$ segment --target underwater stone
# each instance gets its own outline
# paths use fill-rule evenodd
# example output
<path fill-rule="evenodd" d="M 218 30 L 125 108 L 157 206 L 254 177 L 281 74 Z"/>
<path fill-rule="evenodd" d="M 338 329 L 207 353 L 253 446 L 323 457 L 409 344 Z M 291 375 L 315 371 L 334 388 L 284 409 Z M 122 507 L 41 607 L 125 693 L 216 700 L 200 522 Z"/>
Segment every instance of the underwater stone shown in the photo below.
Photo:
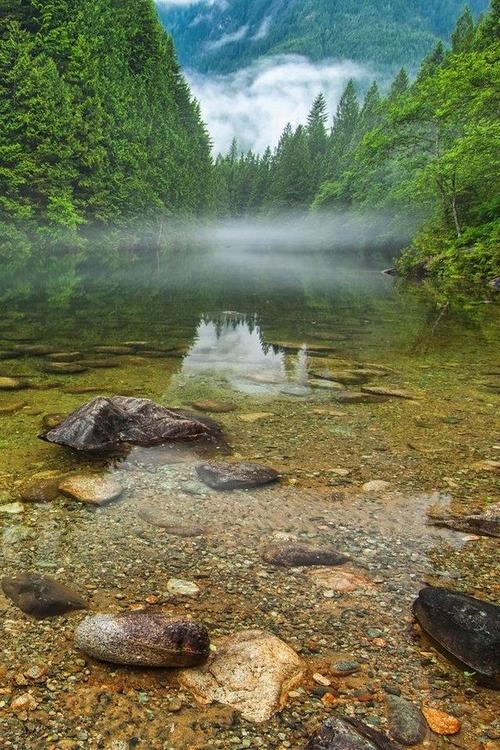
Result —
<path fill-rule="evenodd" d="M 276 482 L 280 477 L 279 473 L 273 469 L 260 464 L 244 462 L 223 462 L 219 463 L 209 463 L 198 466 L 196 470 L 199 477 L 203 482 L 214 489 L 219 490 L 248 489 L 261 486 Z"/>
<path fill-rule="evenodd" d="M 78 476 L 69 477 L 59 484 L 59 491 L 63 494 L 73 499 L 90 505 L 101 506 L 107 504 L 120 497 L 123 492 L 123 487 L 116 481 L 110 478 L 97 476 L 78 475 Z"/>
<path fill-rule="evenodd" d="M 221 430 L 214 422 L 197 419 L 180 411 L 168 409 L 148 400 L 129 397 L 114 396 L 109 398 L 99 397 L 86 404 L 71 414 L 57 427 L 42 433 L 39 437 L 45 441 L 73 448 L 80 451 L 103 452 L 115 449 L 124 443 L 146 447 L 172 441 L 203 439 L 212 441 L 221 436 Z"/>
<path fill-rule="evenodd" d="M 24 573 L 11 578 L 4 578 L 1 585 L 6 596 L 12 600 L 14 604 L 27 614 L 39 619 L 60 615 L 73 610 L 85 609 L 88 605 L 76 592 L 55 580 L 49 577 L 41 576 L 36 574 Z"/>
<path fill-rule="evenodd" d="M 392 737 L 405 745 L 410 746 L 418 744 L 424 740 L 427 732 L 427 726 L 424 718 L 418 706 L 401 697 L 395 696 L 388 696 L 387 701 L 389 716 L 389 727 Z"/>
<path fill-rule="evenodd" d="M 283 567 L 318 566 L 333 566 L 340 565 L 348 561 L 348 557 L 331 548 L 319 548 L 304 544 L 289 542 L 291 543 L 281 543 L 271 544 L 263 550 L 262 556 L 265 561 L 271 564 Z"/>
<path fill-rule="evenodd" d="M 413 605 L 413 613 L 423 629 L 448 652 L 480 675 L 495 679 L 500 679 L 500 607 L 448 589 L 436 587 L 429 587 L 422 590 Z"/>
<path fill-rule="evenodd" d="M 386 736 L 358 720 L 345 717 L 333 717 L 326 721 L 322 728 L 310 739 L 304 750 L 399 750 L 399 746 L 390 740 Z"/>
<path fill-rule="evenodd" d="M 29 383 L 25 380 L 17 378 L 1 376 L 0 379 L 0 390 L 13 391 L 25 389 L 29 387 Z"/>
<path fill-rule="evenodd" d="M 119 615 L 101 614 L 89 616 L 75 630 L 75 646 L 93 657 L 108 662 L 133 666 L 170 667 L 185 667 L 197 665 L 205 661 L 209 654 L 210 646 L 209 633 L 203 625 L 187 620 L 170 618 L 160 612 L 127 612 Z"/>

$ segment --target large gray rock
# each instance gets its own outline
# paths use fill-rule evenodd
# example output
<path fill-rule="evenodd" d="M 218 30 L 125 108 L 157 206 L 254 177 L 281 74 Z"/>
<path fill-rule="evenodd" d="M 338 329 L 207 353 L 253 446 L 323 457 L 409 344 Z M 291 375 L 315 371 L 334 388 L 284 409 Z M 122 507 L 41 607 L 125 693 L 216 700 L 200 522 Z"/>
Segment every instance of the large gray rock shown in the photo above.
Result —
<path fill-rule="evenodd" d="M 219 462 L 215 463 L 209 463 L 198 466 L 196 470 L 199 477 L 203 482 L 214 489 L 221 490 L 248 489 L 265 485 L 278 481 L 280 477 L 279 473 L 273 469 L 256 463 L 238 462 Z"/>
<path fill-rule="evenodd" d="M 4 578 L 1 583 L 4 593 L 18 607 L 27 614 L 39 619 L 61 615 L 67 612 L 86 608 L 87 604 L 76 592 L 55 580 L 49 577 L 41 576 L 36 574 L 24 573 L 11 578 Z"/>
<path fill-rule="evenodd" d="M 413 613 L 423 629 L 448 652 L 480 675 L 497 680 L 500 680 L 500 607 L 484 601 L 439 587 L 429 587 L 422 590 L 413 605 Z"/>
<path fill-rule="evenodd" d="M 398 745 L 389 740 L 386 736 L 358 720 L 342 717 L 333 717 L 325 722 L 323 726 L 309 741 L 304 750 L 400 750 Z"/>
<path fill-rule="evenodd" d="M 200 664 L 209 656 L 210 642 L 208 632 L 204 626 L 188 620 L 173 619 L 160 612 L 126 612 L 118 615 L 100 614 L 87 617 L 75 630 L 75 646 L 95 658 L 113 663 L 135 666 L 168 667 L 185 667 Z"/>
<path fill-rule="evenodd" d="M 281 710 L 286 703 L 290 690 L 299 685 L 303 679 L 305 665 L 295 651 L 273 634 L 259 630 L 245 630 L 219 639 L 216 644 L 217 650 L 203 667 L 196 669 L 184 670 L 180 676 L 181 685 L 191 690 L 198 702 L 205 704 L 216 702 L 231 706 L 242 713 L 243 718 L 253 722 L 262 722 L 270 719 L 275 712 Z"/>
<path fill-rule="evenodd" d="M 184 441 L 203 440 L 214 441 L 221 436 L 220 428 L 210 420 L 203 420 L 179 411 L 160 406 L 149 400 L 129 397 L 114 396 L 109 398 L 99 397 L 86 404 L 67 417 L 60 425 L 41 434 L 40 438 L 48 442 L 66 446 L 80 451 L 95 452 L 103 452 L 117 449 L 123 444 L 151 446 L 174 441 Z"/>

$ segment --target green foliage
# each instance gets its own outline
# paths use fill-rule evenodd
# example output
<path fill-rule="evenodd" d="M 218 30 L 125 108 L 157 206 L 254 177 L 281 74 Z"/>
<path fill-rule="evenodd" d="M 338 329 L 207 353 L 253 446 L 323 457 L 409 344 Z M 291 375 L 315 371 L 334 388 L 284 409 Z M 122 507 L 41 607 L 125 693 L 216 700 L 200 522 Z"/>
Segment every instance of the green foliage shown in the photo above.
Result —
<path fill-rule="evenodd" d="M 447 39 L 464 5 L 464 0 L 441 0 L 437 3 L 426 0 L 359 0 L 354 3 L 342 0 L 267 0 L 231 0 L 230 3 L 196 3 L 183 5 L 160 5 L 160 15 L 173 35 L 183 62 L 201 70 L 225 72 L 237 69 L 263 56 L 287 53 L 305 55 L 314 60 L 331 58 L 373 63 L 395 69 L 403 64 L 414 68 L 440 39 Z M 488 0 L 470 0 L 469 4 L 475 17 L 487 8 Z"/>
<path fill-rule="evenodd" d="M 34 253 L 41 269 L 64 265 L 66 254 L 76 274 L 75 256 L 79 261 L 92 251 L 87 229 L 91 226 L 127 226 L 159 214 L 175 211 L 190 213 L 206 210 L 212 197 L 211 183 L 213 172 L 209 137 L 177 63 L 171 38 L 162 29 L 153 0 L 60 0 L 19 2 L 3 0 L 0 24 L 0 223 L 13 225 L 0 253 L 13 268 Z M 14 259 L 10 251 L 14 236 L 22 249 Z"/>

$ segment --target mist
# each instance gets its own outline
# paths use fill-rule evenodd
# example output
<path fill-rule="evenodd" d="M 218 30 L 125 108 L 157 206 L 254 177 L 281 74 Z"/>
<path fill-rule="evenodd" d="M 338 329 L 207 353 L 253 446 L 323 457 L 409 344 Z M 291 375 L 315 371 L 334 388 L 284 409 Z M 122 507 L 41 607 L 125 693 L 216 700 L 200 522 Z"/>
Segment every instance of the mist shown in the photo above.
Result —
<path fill-rule="evenodd" d="M 194 96 L 199 100 L 203 116 L 212 139 L 215 153 L 226 152 L 235 137 L 242 151 L 250 149 L 262 153 L 268 146 L 275 147 L 288 121 L 294 126 L 305 122 L 313 100 L 321 91 L 325 95 L 332 117 L 347 82 L 352 79 L 362 87 L 374 79 L 374 72 L 351 61 L 325 61 L 315 64 L 305 57 L 297 55 L 281 55 L 262 59 L 250 66 L 226 75 L 210 75 L 188 70 L 186 74 Z"/>

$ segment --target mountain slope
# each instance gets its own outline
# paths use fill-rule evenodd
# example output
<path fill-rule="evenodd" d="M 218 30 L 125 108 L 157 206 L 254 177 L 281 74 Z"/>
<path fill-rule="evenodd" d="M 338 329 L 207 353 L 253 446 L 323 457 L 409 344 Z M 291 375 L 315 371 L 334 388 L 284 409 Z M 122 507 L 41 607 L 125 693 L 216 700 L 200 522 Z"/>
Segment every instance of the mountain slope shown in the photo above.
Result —
<path fill-rule="evenodd" d="M 343 0 L 210 0 L 201 0 L 192 4 L 180 6 L 159 3 L 160 17 L 175 39 L 182 64 L 203 71 L 227 72 L 243 66 L 263 55 L 286 53 L 304 54 L 314 60 L 329 58 L 347 58 L 360 62 L 394 67 L 404 65 L 414 67 L 439 39 L 448 37 L 466 0 L 443 0 L 437 4 L 425 0 L 357 0 L 348 4 Z M 476 15 L 488 7 L 488 0 L 469 0 L 468 4 Z"/>

